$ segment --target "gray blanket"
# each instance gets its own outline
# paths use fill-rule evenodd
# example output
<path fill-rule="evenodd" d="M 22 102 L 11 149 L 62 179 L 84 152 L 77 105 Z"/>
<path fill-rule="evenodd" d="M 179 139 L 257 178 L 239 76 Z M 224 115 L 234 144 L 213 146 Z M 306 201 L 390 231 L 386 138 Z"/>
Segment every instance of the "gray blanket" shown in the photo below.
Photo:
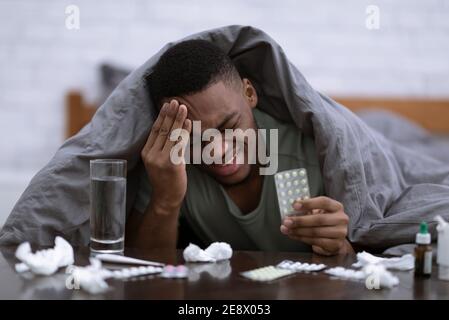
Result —
<path fill-rule="evenodd" d="M 343 106 L 314 90 L 307 82 L 297 68 L 290 63 L 280 46 L 265 33 L 252 27 L 231 26 L 203 32 L 189 37 L 210 40 L 226 51 L 233 60 L 242 75 L 251 79 L 255 85 L 260 99 L 259 108 L 283 121 L 292 122 L 306 134 L 314 136 L 327 195 L 343 203 L 350 218 L 349 239 L 354 243 L 377 250 L 412 242 L 422 219 L 431 223 L 435 215 L 440 214 L 449 220 L 449 167 L 442 161 L 388 140 Z M 89 160 L 97 158 L 122 158 L 128 160 L 127 211 L 131 210 L 138 187 L 138 176 L 144 173 L 140 157 L 140 151 L 144 144 L 156 114 L 145 79 L 162 52 L 173 44 L 169 43 L 157 54 L 123 80 L 96 113 L 91 122 L 75 136 L 64 143 L 51 160 L 33 179 L 15 206 L 0 234 L 0 244 L 16 244 L 25 240 L 44 245 L 53 244 L 55 234 L 62 235 L 72 243 L 86 245 L 89 241 Z M 435 234 L 433 224 L 431 230 L 434 238 Z"/>

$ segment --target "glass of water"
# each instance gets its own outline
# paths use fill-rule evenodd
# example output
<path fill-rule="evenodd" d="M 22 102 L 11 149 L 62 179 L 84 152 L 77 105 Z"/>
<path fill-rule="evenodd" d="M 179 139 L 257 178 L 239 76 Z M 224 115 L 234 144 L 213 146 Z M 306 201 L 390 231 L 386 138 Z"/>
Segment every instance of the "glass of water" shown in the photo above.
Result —
<path fill-rule="evenodd" d="M 92 252 L 97 253 L 114 253 L 123 252 L 124 248 L 126 205 L 126 180 L 127 164 L 126 160 L 106 159 L 90 160 L 91 197 L 90 202 L 91 207 L 90 230 L 90 247 Z"/>

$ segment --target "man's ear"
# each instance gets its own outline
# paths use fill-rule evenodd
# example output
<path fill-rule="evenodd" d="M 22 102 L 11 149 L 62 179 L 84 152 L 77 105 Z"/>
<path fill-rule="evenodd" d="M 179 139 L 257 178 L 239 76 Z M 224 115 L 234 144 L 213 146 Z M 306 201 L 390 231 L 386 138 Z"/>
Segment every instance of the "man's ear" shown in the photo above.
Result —
<path fill-rule="evenodd" d="M 257 93 L 254 87 L 251 83 L 249 79 L 245 78 L 243 80 L 242 78 L 243 88 L 243 93 L 249 104 L 251 108 L 255 108 L 256 107 L 258 102 L 258 98 Z"/>

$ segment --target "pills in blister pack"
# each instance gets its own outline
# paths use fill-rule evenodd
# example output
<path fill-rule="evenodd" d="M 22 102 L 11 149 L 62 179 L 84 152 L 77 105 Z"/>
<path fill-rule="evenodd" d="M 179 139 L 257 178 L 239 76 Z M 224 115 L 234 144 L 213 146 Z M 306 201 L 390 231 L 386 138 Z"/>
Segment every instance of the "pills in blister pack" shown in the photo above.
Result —
<path fill-rule="evenodd" d="M 281 217 L 283 218 L 288 215 L 295 214 L 292 205 L 294 201 L 298 199 L 302 200 L 310 198 L 310 194 L 308 181 L 306 168 L 299 168 L 280 172 L 276 173 L 274 177 Z"/>
<path fill-rule="evenodd" d="M 256 281 L 270 281 L 278 279 L 295 273 L 295 271 L 291 270 L 278 268 L 273 266 L 268 266 L 260 268 L 259 268 L 243 272 L 241 272 L 241 275 L 249 279 Z"/>
<path fill-rule="evenodd" d="M 167 265 L 164 269 L 160 276 L 164 278 L 186 278 L 188 275 L 188 269 L 186 266 L 182 265 L 175 266 L 171 265 Z"/>
<path fill-rule="evenodd" d="M 292 270 L 298 272 L 315 272 L 320 271 L 328 267 L 324 264 L 312 264 L 306 263 L 294 262 L 289 260 L 285 260 L 281 262 L 276 266 L 278 268 Z"/>
<path fill-rule="evenodd" d="M 134 277 L 139 276 L 154 274 L 161 273 L 164 269 L 160 267 L 148 266 L 140 266 L 142 267 L 137 267 L 125 268 L 118 270 L 112 271 L 111 274 L 112 277 L 118 279 L 122 279 Z"/>

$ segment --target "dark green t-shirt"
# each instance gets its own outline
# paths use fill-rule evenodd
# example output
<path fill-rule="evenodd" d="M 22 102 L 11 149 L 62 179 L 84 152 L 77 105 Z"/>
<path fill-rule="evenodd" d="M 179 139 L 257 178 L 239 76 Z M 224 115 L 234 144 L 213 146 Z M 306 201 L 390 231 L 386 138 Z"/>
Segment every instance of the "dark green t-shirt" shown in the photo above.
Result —
<path fill-rule="evenodd" d="M 310 246 L 289 238 L 280 232 L 281 218 L 278 205 L 273 175 L 265 175 L 259 204 L 256 209 L 249 213 L 243 214 L 217 181 L 193 165 L 187 165 L 188 184 L 186 196 L 180 214 L 187 220 L 198 237 L 206 243 L 217 241 L 226 241 L 235 249 L 240 250 L 291 251 L 310 251 Z M 292 124 L 284 123 L 257 109 L 253 109 L 253 113 L 258 129 L 278 129 L 278 172 L 296 168 L 307 168 L 310 191 L 312 197 L 323 195 L 324 191 L 320 169 L 313 139 L 304 135 Z M 134 207 L 138 212 L 144 212 L 149 202 L 150 186 L 147 176 L 143 175 Z M 271 142 L 267 139 L 265 147 L 269 148 Z"/>

